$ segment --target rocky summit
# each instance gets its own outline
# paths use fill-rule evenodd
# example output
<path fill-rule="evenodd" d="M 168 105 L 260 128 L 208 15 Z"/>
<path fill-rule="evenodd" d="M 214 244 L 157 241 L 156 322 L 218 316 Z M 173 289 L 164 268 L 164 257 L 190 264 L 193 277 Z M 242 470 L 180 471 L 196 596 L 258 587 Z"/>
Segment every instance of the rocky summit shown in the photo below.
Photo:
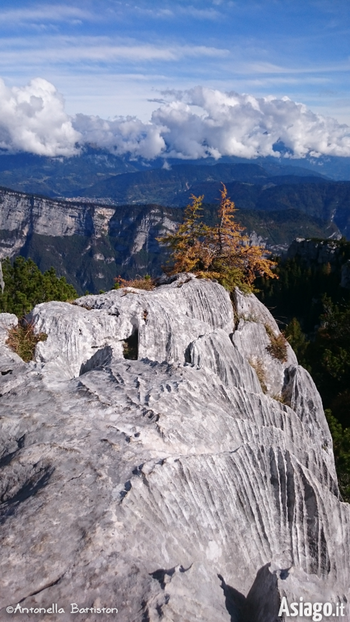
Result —
<path fill-rule="evenodd" d="M 281 602 L 326 602 L 350 605 L 350 507 L 339 498 L 331 440 L 320 397 L 309 374 L 300 365 L 267 309 L 253 296 L 236 291 L 233 300 L 219 284 L 187 274 L 169 278 L 152 291 L 126 288 L 80 298 L 73 303 L 51 302 L 38 305 L 29 315 L 36 332 L 48 335 L 36 345 L 35 360 L 25 364 L 6 344 L 8 329 L 17 324 L 16 316 L 0 314 L 1 426 L 1 545 L 0 598 L 1 620 L 15 619 L 5 608 L 28 608 L 22 619 L 67 622 L 72 620 L 134 622 L 277 622 Z"/>

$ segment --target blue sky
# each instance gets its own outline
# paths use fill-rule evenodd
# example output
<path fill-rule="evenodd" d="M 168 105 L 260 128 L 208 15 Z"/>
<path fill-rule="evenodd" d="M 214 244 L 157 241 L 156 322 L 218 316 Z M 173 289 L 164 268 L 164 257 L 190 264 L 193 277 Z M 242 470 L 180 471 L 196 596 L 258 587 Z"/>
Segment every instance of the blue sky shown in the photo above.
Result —
<path fill-rule="evenodd" d="M 67 111 L 71 114 L 78 112 L 108 116 L 134 114 L 146 120 L 154 106 L 146 100 L 159 95 L 159 91 L 166 89 L 184 89 L 199 85 L 250 93 L 260 96 L 271 94 L 278 96 L 286 95 L 309 106 L 312 110 L 333 116 L 350 125 L 350 6 L 348 0 L 274 0 L 202 1 L 140 1 L 132 2 L 114 1 L 54 3 L 2 0 L 0 14 L 1 43 L 0 74 L 7 84 L 19 86 L 36 77 L 42 77 L 53 83 L 65 97 Z"/>
<path fill-rule="evenodd" d="M 257 98 L 272 96 L 276 98 L 287 97 L 296 102 L 303 103 L 315 113 L 335 118 L 341 123 L 350 124 L 350 0 L 171 0 L 138 0 L 129 2 L 110 0 L 58 3 L 2 0 L 0 12 L 1 53 L 0 58 L 0 76 L 7 87 L 23 88 L 30 80 L 40 77 L 53 84 L 65 99 L 65 113 L 71 116 L 80 113 L 110 119 L 116 116 L 136 115 L 142 122 L 147 122 L 164 98 L 178 97 L 178 91 L 188 91 L 198 86 L 224 92 L 248 93 Z"/>

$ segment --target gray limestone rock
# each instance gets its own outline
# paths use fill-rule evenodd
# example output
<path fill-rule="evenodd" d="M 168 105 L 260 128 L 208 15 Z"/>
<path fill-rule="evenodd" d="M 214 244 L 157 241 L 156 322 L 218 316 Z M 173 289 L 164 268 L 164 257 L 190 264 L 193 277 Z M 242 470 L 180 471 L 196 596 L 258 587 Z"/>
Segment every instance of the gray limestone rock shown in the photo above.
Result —
<path fill-rule="evenodd" d="M 78 299 L 74 304 L 50 302 L 36 306 L 31 315 L 36 331 L 48 333 L 47 341 L 37 344 L 35 362 L 13 364 L 13 385 L 6 384 L 9 374 L 0 377 L 1 408 L 0 465 L 1 506 L 0 599 L 1 620 L 12 619 L 5 607 L 47 608 L 56 602 L 65 612 L 40 615 L 39 619 L 67 622 L 78 619 L 91 621 L 116 619 L 120 622 L 277 622 L 280 599 L 286 595 L 288 602 L 306 600 L 347 604 L 350 598 L 349 506 L 339 499 L 331 440 L 319 395 L 308 373 L 299 366 L 293 352 L 288 348 L 286 362 L 274 360 L 267 348 L 269 334 L 279 335 L 278 328 L 268 311 L 254 297 L 235 292 L 235 315 L 229 295 L 219 284 L 185 275 L 166 281 L 152 292 L 128 288 Z M 267 384 L 264 391 L 251 359 L 260 356 Z M 7 352 L 1 330 L 16 320 L 0 316 L 0 345 Z M 76 615 L 73 605 L 97 610 Z M 97 613 L 102 608 L 118 608 L 118 614 Z M 25 619 L 38 620 L 38 614 L 29 613 Z"/>
<path fill-rule="evenodd" d="M 13 369 L 18 365 L 23 366 L 23 361 L 19 356 L 9 348 L 6 342 L 9 336 L 9 330 L 12 328 L 17 326 L 18 322 L 18 318 L 14 314 L 6 313 L 0 313 L 0 371 L 1 375 L 12 374 Z"/>
<path fill-rule="evenodd" d="M 288 342 L 283 339 L 276 322 L 267 309 L 254 295 L 244 295 L 236 288 L 234 295 L 234 302 L 236 318 L 236 330 L 232 338 L 233 342 L 241 352 L 244 352 L 245 357 L 258 374 L 262 386 L 267 393 L 273 397 L 281 398 L 284 390 L 286 370 L 291 366 L 298 365 L 297 359 Z M 271 348 L 273 341 L 276 337 L 282 341 L 282 355 L 279 359 Z"/>
<path fill-rule="evenodd" d="M 16 315 L 8 313 L 0 313 L 0 345 L 3 346 L 5 345 L 8 337 L 8 330 L 18 324 L 18 319 Z"/>

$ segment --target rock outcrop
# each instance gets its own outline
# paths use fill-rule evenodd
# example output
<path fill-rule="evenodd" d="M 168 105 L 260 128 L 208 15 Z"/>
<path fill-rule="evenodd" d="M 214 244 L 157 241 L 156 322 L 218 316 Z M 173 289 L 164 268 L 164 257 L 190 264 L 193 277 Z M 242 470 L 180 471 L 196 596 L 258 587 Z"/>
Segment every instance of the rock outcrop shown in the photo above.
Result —
<path fill-rule="evenodd" d="M 37 343 L 35 361 L 24 365 L 6 346 L 6 328 L 17 322 L 13 315 L 0 316 L 1 374 L 1 517 L 2 525 L 0 597 L 1 620 L 11 619 L 5 607 L 49 608 L 55 602 L 64 612 L 39 616 L 43 620 L 69 621 L 78 619 L 70 604 L 96 610 L 77 617 L 91 621 L 116 619 L 120 622 L 193 622 L 277 622 L 280 600 L 343 603 L 346 609 L 350 596 L 350 506 L 339 499 L 331 438 L 315 385 L 307 372 L 301 368 L 288 345 L 281 360 L 275 358 L 269 345 L 280 333 L 272 317 L 255 297 L 235 292 L 234 309 L 228 293 L 216 283 L 181 274 L 150 292 L 127 288 L 78 299 L 74 304 L 52 302 L 38 305 L 30 316 L 36 331 L 47 333 L 47 340 Z M 97 613 L 102 608 L 118 608 L 118 614 Z M 39 615 L 28 613 L 25 618 L 36 621 Z"/>

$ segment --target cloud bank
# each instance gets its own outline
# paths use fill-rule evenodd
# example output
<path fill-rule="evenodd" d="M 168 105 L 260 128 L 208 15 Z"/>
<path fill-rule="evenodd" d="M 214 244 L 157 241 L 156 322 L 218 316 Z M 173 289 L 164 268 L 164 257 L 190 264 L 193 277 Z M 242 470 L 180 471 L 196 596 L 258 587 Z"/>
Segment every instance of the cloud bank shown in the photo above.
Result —
<path fill-rule="evenodd" d="M 22 88 L 8 88 L 0 79 L 0 148 L 11 152 L 22 151 L 49 156 L 55 156 L 59 155 L 68 156 L 76 152 L 75 144 L 80 140 L 81 136 L 74 128 L 70 119 L 64 110 L 64 101 L 53 85 L 45 80 L 37 78 Z"/>
<path fill-rule="evenodd" d="M 118 155 L 140 156 L 149 160 L 159 156 L 166 158 L 195 159 L 211 156 L 218 159 L 222 156 L 237 156 L 247 158 L 272 155 L 279 157 L 276 144 L 284 143 L 288 157 L 298 157 L 328 155 L 350 157 L 350 127 L 339 123 L 334 119 L 315 114 L 303 104 L 297 103 L 286 97 L 279 99 L 272 96 L 257 98 L 250 95 L 227 92 L 200 87 L 185 91 L 167 91 L 153 113 L 149 123 L 145 123 L 134 117 L 117 117 L 112 120 L 104 120 L 99 117 L 80 114 L 70 118 L 65 112 L 63 99 L 54 86 L 45 80 L 38 78 L 22 88 L 8 88 L 0 79 L 0 148 L 9 152 L 24 151 L 47 156 L 68 156 L 76 154 L 84 144 L 90 144 L 107 150 Z"/>

